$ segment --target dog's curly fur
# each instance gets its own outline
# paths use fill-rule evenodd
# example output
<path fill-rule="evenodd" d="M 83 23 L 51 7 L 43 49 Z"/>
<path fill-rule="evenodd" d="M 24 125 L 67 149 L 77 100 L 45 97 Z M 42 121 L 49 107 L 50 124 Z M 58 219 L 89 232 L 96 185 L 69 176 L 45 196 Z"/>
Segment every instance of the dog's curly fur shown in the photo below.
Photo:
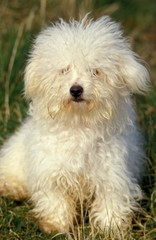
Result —
<path fill-rule="evenodd" d="M 142 137 L 138 129 L 135 111 L 131 98 L 132 93 L 140 93 L 148 91 L 149 79 L 148 72 L 137 56 L 130 48 L 122 33 L 120 26 L 108 17 L 103 17 L 95 21 L 86 17 L 80 21 L 72 20 L 68 23 L 62 20 L 42 31 L 36 39 L 25 72 L 25 97 L 31 100 L 29 116 L 20 128 L 2 147 L 0 158 L 0 195 L 10 196 L 16 199 L 28 198 L 33 202 L 35 216 L 39 218 L 41 228 L 45 231 L 69 232 L 73 227 L 79 214 L 85 209 L 87 209 L 90 223 L 92 227 L 103 231 L 119 229 L 125 225 L 132 214 L 138 207 L 137 201 L 142 198 L 142 191 L 138 185 L 144 169 L 145 157 Z"/>

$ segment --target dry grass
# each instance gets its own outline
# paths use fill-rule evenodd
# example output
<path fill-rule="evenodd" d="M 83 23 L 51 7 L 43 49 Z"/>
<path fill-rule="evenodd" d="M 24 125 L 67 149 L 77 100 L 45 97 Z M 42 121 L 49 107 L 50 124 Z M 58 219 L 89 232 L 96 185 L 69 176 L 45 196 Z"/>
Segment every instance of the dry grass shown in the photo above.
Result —
<path fill-rule="evenodd" d="M 1 33 L 0 40 L 0 73 L 1 71 L 0 80 L 0 142 L 2 143 L 7 136 L 16 129 L 26 115 L 27 105 L 23 98 L 22 92 L 23 86 L 23 73 L 25 64 L 30 46 L 35 34 L 47 23 L 61 17 L 67 19 L 71 16 L 79 17 L 84 15 L 87 11 L 92 11 L 92 15 L 96 17 L 106 14 L 112 14 L 116 19 L 120 19 L 125 26 L 135 49 L 150 66 L 152 79 L 154 88 L 156 87 L 156 36 L 154 32 L 154 6 L 148 2 L 148 10 L 144 18 L 144 22 L 140 20 L 144 16 L 140 9 L 135 16 L 131 17 L 131 13 L 125 17 L 119 0 L 111 4 L 95 6 L 95 1 L 89 0 L 80 1 L 72 0 L 42 0 L 38 1 L 36 0 L 26 1 L 22 0 L 10 1 L 6 1 L 2 0 L 0 4 L 0 29 Z M 105 239 L 148 240 L 152 240 L 156 238 L 156 111 L 156 94 L 154 90 L 147 96 L 137 96 L 136 99 L 140 124 L 145 134 L 147 142 L 147 153 L 148 159 L 147 172 L 143 182 L 145 197 L 142 203 L 143 212 L 134 218 L 131 228 L 127 231 L 126 236 L 115 237 L 111 236 L 102 236 L 97 233 L 93 236 L 89 225 L 85 222 L 83 227 L 79 227 L 77 238 L 82 240 L 101 239 Z M 36 240 L 45 239 L 69 239 L 69 236 L 57 236 L 47 235 L 39 231 L 37 222 L 35 222 L 30 213 L 30 206 L 25 202 L 21 203 L 6 199 L 0 198 L 0 240 L 16 240 L 31 239 Z M 148 0 L 143 0 L 145 4 Z M 100 3 L 104 1 L 96 1 Z M 128 6 L 130 12 L 130 7 Z"/>

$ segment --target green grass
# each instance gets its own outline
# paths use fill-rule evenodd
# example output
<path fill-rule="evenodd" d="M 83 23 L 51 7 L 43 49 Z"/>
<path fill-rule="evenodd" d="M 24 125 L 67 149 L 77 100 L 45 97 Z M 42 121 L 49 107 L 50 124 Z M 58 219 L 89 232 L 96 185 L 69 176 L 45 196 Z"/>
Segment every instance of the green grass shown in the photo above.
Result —
<path fill-rule="evenodd" d="M 65 2 L 69 4 L 69 0 L 63 1 L 58 1 L 54 0 L 42 1 L 33 0 L 29 1 L 19 0 L 14 1 L 1 1 L 0 6 L 0 19 L 4 20 L 0 22 L 0 115 L 0 144 L 18 127 L 26 115 L 27 109 L 27 104 L 23 97 L 23 75 L 27 57 L 32 41 L 36 33 L 41 29 L 45 22 L 48 23 L 58 17 L 68 18 L 70 14 L 78 17 L 78 10 L 81 14 L 86 11 L 92 10 L 93 15 L 97 17 L 105 13 L 110 14 L 117 20 L 122 21 L 133 45 L 133 47 L 150 66 L 151 77 L 153 85 L 152 90 L 147 96 L 135 96 L 139 118 L 139 122 L 146 139 L 146 148 L 148 160 L 146 176 L 144 177 L 143 186 L 145 194 L 145 198 L 141 203 L 144 210 L 143 214 L 137 214 L 133 221 L 131 228 L 125 237 L 119 239 L 136 240 L 153 240 L 156 236 L 156 90 L 156 50 L 155 46 L 156 38 L 154 31 L 154 23 L 156 16 L 154 2 L 145 0 L 131 1 L 126 5 L 127 1 L 122 0 L 114 1 L 87 1 L 78 1 L 76 5 L 70 5 L 70 11 L 67 12 Z M 37 221 L 32 217 L 30 205 L 26 202 L 15 202 L 7 198 L 0 198 L 0 240 L 18 240 L 62 239 L 66 239 L 66 236 L 59 236 L 55 237 L 43 233 L 39 230 Z M 97 235 L 93 238 L 90 234 L 90 229 L 88 225 L 85 225 L 84 229 L 79 228 L 79 239 L 84 239 L 88 240 L 95 239 L 115 239 Z M 46 9 L 44 3 L 48 3 Z"/>

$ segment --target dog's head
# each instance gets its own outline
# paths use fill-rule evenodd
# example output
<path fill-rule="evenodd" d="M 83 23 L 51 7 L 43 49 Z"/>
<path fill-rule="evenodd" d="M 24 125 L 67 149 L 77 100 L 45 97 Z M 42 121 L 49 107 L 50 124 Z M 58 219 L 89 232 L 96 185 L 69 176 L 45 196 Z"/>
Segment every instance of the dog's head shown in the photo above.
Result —
<path fill-rule="evenodd" d="M 123 37 L 119 24 L 111 21 L 109 17 L 103 17 L 95 21 L 84 18 L 81 22 L 73 21 L 67 23 L 61 20 L 47 29 L 40 33 L 36 40 L 27 65 L 25 75 L 25 95 L 32 100 L 35 109 L 39 109 L 39 114 L 44 114 L 45 117 L 50 117 L 57 120 L 62 119 L 70 121 L 95 121 L 104 121 L 104 119 L 110 120 L 114 115 L 122 106 L 125 101 L 125 104 L 130 93 L 138 93 L 147 91 L 148 87 L 149 79 L 148 73 L 146 69 L 142 64 L 136 54 L 131 51 L 127 42 Z"/>

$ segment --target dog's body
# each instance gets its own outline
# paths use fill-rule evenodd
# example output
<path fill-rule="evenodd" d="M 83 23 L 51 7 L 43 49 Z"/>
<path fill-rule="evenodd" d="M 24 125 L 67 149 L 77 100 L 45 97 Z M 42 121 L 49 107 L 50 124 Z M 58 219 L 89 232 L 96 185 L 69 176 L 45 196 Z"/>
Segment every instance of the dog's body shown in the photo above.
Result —
<path fill-rule="evenodd" d="M 28 197 L 33 202 L 35 215 L 39 218 L 42 229 L 48 232 L 54 231 L 63 232 L 68 232 L 72 229 L 78 215 L 85 207 L 89 213 L 89 219 L 92 226 L 101 230 L 118 229 L 130 218 L 133 212 L 138 207 L 137 200 L 141 199 L 142 193 L 138 184 L 144 169 L 145 157 L 142 145 L 143 141 L 137 127 L 135 111 L 131 99 L 131 92 L 139 92 L 146 91 L 148 87 L 148 73 L 131 50 L 122 36 L 119 26 L 106 16 L 94 22 L 84 19 L 80 22 L 72 21 L 69 24 L 63 21 L 43 31 L 36 40 L 25 72 L 25 93 L 27 98 L 31 99 L 30 115 L 18 131 L 4 145 L 1 151 L 0 164 L 0 195 L 8 195 L 18 199 Z"/>

